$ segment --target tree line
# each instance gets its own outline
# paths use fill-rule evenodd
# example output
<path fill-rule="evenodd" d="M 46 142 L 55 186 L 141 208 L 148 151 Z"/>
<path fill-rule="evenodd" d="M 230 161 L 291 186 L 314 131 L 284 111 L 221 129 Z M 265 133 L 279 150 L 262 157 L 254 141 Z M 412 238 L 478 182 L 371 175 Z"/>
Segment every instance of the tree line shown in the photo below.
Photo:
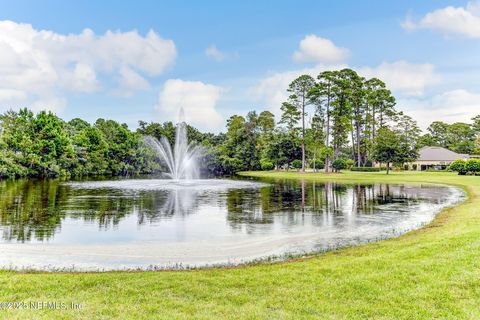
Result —
<path fill-rule="evenodd" d="M 417 158 L 419 149 L 424 146 L 442 146 L 459 153 L 480 154 L 480 115 L 472 119 L 472 123 L 455 123 L 451 125 L 437 121 L 432 123 L 423 135 L 416 121 L 396 108 L 396 101 L 391 92 L 381 80 L 376 78 L 366 79 L 351 69 L 321 72 L 316 78 L 303 74 L 289 84 L 287 90 L 289 97 L 281 106 L 281 117 L 277 124 L 273 114 L 268 111 L 258 112 L 252 111 L 245 116 L 234 115 L 228 120 L 225 141 L 217 150 L 217 164 L 228 172 L 243 170 L 267 170 L 275 168 L 296 168 L 303 171 L 308 167 L 314 169 L 337 170 L 349 167 L 358 169 L 371 168 L 374 162 L 382 164 L 388 170 L 392 165 L 401 166 Z"/>
<path fill-rule="evenodd" d="M 127 127 L 112 120 L 99 119 L 92 125 L 85 121 L 77 118 L 67 122 L 50 112 L 43 111 L 36 114 L 26 108 L 19 111 L 8 111 L 0 116 L 0 177 L 19 177 L 30 176 L 45 177 L 68 176 L 107 175 L 125 175 L 143 172 L 151 172 L 158 168 L 153 160 L 153 154 L 142 142 L 141 135 L 131 131 Z"/>
<path fill-rule="evenodd" d="M 281 117 L 277 120 L 271 111 L 250 111 L 245 116 L 233 115 L 227 121 L 226 132 L 217 134 L 202 132 L 187 124 L 188 139 L 204 146 L 206 151 L 203 166 L 209 174 L 226 175 L 243 170 L 300 169 L 323 169 L 327 172 L 346 168 L 363 169 L 372 167 L 374 162 L 379 162 L 388 169 L 393 165 L 402 165 L 417 158 L 419 149 L 423 146 L 441 146 L 460 153 L 480 154 L 480 115 L 472 119 L 472 123 L 460 123 L 448 124 L 436 121 L 429 126 L 426 134 L 422 134 L 415 120 L 396 109 L 396 100 L 383 81 L 376 78 L 366 79 L 351 69 L 321 72 L 316 78 L 302 74 L 287 87 L 288 99 L 281 104 Z M 35 114 L 26 108 L 19 111 L 8 111 L 0 116 L 0 177 L 18 177 L 31 176 L 42 177 L 108 175 L 129 175 L 158 172 L 163 170 L 154 153 L 143 141 L 146 135 L 158 138 L 164 136 L 174 143 L 176 125 L 171 122 L 160 123 L 140 121 L 137 129 L 133 131 L 125 125 L 112 120 L 99 119 L 93 124 L 77 118 L 67 122 L 52 113 L 44 111 Z"/>

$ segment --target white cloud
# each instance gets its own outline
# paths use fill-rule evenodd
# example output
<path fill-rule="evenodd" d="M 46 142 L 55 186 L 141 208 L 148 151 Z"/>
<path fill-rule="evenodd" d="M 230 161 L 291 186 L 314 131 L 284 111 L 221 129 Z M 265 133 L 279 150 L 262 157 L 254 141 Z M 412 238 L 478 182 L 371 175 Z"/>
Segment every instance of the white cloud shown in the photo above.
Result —
<path fill-rule="evenodd" d="M 480 93 L 475 93 L 462 89 L 457 89 L 438 94 L 429 98 L 421 99 L 406 99 L 397 101 L 399 109 L 403 110 L 417 121 L 422 129 L 426 129 L 432 121 L 443 121 L 448 123 L 461 122 L 470 122 L 470 119 L 480 113 Z"/>
<path fill-rule="evenodd" d="M 95 70 L 89 65 L 84 63 L 78 62 L 75 66 L 71 72 L 67 72 L 63 73 L 63 82 L 66 87 L 73 91 L 82 92 L 88 93 L 96 91 L 101 87 L 97 79 Z"/>
<path fill-rule="evenodd" d="M 322 38 L 312 34 L 313 35 L 308 35 L 300 42 L 298 50 L 294 52 L 293 56 L 293 60 L 300 63 L 307 62 L 322 63 L 326 64 L 333 63 L 338 63 L 343 61 L 347 59 L 349 55 L 349 50 L 344 48 L 338 47 L 330 40 L 325 38 Z"/>
<path fill-rule="evenodd" d="M 46 30 L 36 30 L 29 24 L 18 23 L 11 21 L 0 21 L 0 89 L 13 91 L 24 92 L 21 96 L 17 94 L 17 103 L 22 103 L 24 107 L 33 104 L 38 105 L 53 100 L 57 106 L 65 104 L 64 96 L 66 91 L 83 92 L 93 92 L 108 86 L 110 82 L 100 83 L 98 75 L 102 75 L 101 79 L 119 78 L 118 87 L 131 92 L 146 88 L 148 83 L 140 74 L 152 77 L 162 74 L 166 69 L 174 64 L 176 57 L 176 48 L 173 41 L 160 38 L 153 30 L 142 36 L 136 31 L 123 32 L 117 31 L 108 31 L 102 35 L 96 35 L 91 29 L 85 29 L 82 33 L 65 35 Z M 0 95 L 0 106 L 4 105 L 7 101 Z"/>
<path fill-rule="evenodd" d="M 199 128 L 208 129 L 219 129 L 223 126 L 224 120 L 216 109 L 217 104 L 224 89 L 221 87 L 197 81 L 186 81 L 178 79 L 171 79 L 166 81 L 160 93 L 157 108 L 163 118 L 166 116 L 171 119 L 178 119 L 180 109 L 183 108 L 185 112 L 185 121 L 190 124 Z"/>
<path fill-rule="evenodd" d="M 47 110 L 52 111 L 56 113 L 60 112 L 65 108 L 66 104 L 66 99 L 65 99 L 61 97 L 44 97 L 44 98 L 37 100 L 31 105 L 29 107 L 32 111 L 37 112 L 44 110 Z"/>
<path fill-rule="evenodd" d="M 447 35 L 461 35 L 472 38 L 480 38 L 480 1 L 473 1 L 468 3 L 466 7 L 458 7 L 448 6 L 444 8 L 435 10 L 428 13 L 416 22 L 408 16 L 401 26 L 408 31 L 412 31 L 418 29 L 430 29 L 439 31 Z"/>
<path fill-rule="evenodd" d="M 20 90 L 8 89 L 0 89 L 0 101 L 14 101 L 26 99 L 27 96 L 25 92 Z"/>
<path fill-rule="evenodd" d="M 125 96 L 130 96 L 136 92 L 136 91 L 150 89 L 150 85 L 148 81 L 132 69 L 128 67 L 124 67 L 119 70 L 120 79 L 119 77 L 119 94 Z"/>
<path fill-rule="evenodd" d="M 226 54 L 219 50 L 215 45 L 212 45 L 205 49 L 205 55 L 208 57 L 220 62 L 224 60 L 226 58 Z"/>
<path fill-rule="evenodd" d="M 398 93 L 411 96 L 422 96 L 428 87 L 439 83 L 440 77 L 436 74 L 434 65 L 426 63 L 424 64 L 416 64 L 403 61 L 397 61 L 392 63 L 384 62 L 376 67 L 363 67 L 358 69 L 358 72 L 363 76 L 369 78 L 376 77 L 385 82 L 388 88 Z"/>

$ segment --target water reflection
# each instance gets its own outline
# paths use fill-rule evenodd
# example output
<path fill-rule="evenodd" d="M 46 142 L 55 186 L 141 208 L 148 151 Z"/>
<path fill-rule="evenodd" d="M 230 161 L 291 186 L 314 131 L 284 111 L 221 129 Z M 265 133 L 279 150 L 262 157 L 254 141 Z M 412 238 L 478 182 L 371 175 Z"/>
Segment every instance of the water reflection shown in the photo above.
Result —
<path fill-rule="evenodd" d="M 56 180 L 20 180 L 0 182 L 0 231 L 4 242 L 42 242 L 75 243 L 87 240 L 77 237 L 83 230 L 88 231 L 95 227 L 97 232 L 90 232 L 88 241 L 100 243 L 118 241 L 118 233 L 132 241 L 146 239 L 207 239 L 237 234 L 274 234 L 294 232 L 320 232 L 322 227 L 335 226 L 341 228 L 345 225 L 392 224 L 392 227 L 409 219 L 414 215 L 431 210 L 432 206 L 445 204 L 451 197 L 451 189 L 444 187 L 377 184 L 362 184 L 348 185 L 331 182 L 321 183 L 308 183 L 304 181 L 267 181 L 269 186 L 246 188 L 207 189 L 191 187 L 166 190 L 145 190 L 126 186 L 106 185 L 97 188 L 73 186 Z M 169 232 L 173 229 L 178 229 L 180 224 L 182 231 Z"/>
<path fill-rule="evenodd" d="M 56 230 L 60 230 L 62 219 L 66 216 L 59 205 L 64 202 L 67 197 L 66 190 L 62 190 L 58 187 L 58 183 L 53 183 L 49 181 L 34 181 L 21 180 L 17 181 L 0 181 L 0 220 L 2 235 L 3 239 L 9 240 L 28 241 L 32 239 L 45 240 L 54 236 Z"/>

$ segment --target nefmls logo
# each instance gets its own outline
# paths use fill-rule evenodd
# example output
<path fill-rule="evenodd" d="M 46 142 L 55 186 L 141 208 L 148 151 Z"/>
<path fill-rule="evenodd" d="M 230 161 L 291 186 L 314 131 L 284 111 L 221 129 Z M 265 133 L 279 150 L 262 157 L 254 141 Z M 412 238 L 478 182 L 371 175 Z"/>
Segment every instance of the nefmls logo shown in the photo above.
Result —
<path fill-rule="evenodd" d="M 63 310 L 67 309 L 67 307 L 66 303 L 60 302 L 30 302 L 30 309 L 35 309 L 39 310 L 43 309 L 58 310 Z"/>

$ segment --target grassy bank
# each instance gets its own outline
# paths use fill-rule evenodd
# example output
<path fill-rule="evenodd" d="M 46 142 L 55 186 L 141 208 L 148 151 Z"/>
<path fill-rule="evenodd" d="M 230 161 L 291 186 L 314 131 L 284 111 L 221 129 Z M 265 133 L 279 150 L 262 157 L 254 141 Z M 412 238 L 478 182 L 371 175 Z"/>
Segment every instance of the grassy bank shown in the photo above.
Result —
<path fill-rule="evenodd" d="M 82 304 L 82 308 L 77 310 L 0 310 L 0 318 L 10 319 L 21 318 L 78 318 L 91 319 L 114 318 L 130 319 L 157 318 L 249 319 L 308 318 L 401 318 L 408 319 L 429 318 L 480 319 L 480 177 L 459 176 L 449 173 L 394 173 L 388 176 L 383 173 L 303 174 L 291 172 L 250 172 L 245 175 L 324 181 L 331 180 L 350 182 L 422 182 L 443 183 L 464 187 L 470 198 L 456 207 L 445 210 L 428 226 L 398 238 L 324 254 L 301 260 L 233 269 L 211 269 L 198 271 L 78 274 L 19 273 L 0 270 L 0 302 L 58 302 Z"/>

